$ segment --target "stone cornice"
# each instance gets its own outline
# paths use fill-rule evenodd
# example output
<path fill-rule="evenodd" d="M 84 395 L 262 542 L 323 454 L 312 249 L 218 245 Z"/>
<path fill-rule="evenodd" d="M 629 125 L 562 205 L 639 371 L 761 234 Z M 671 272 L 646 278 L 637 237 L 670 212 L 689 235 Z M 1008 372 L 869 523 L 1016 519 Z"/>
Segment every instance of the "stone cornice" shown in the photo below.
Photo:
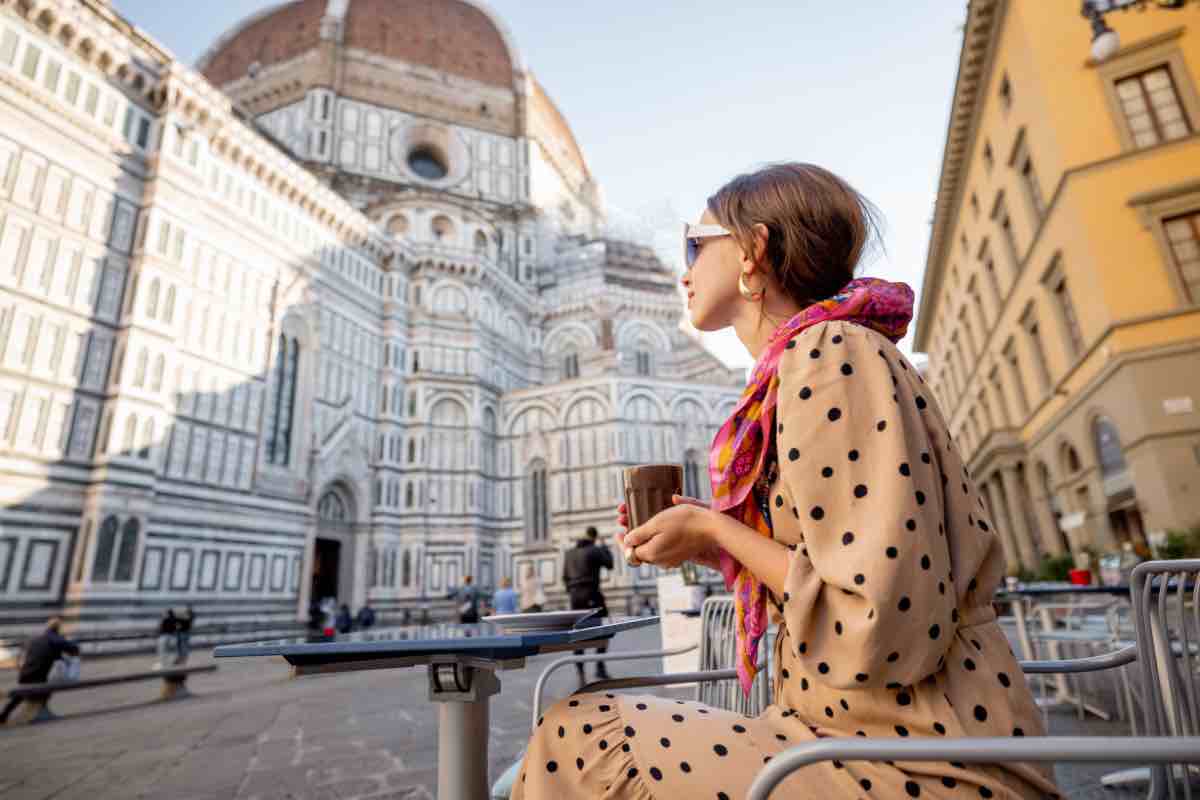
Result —
<path fill-rule="evenodd" d="M 923 285 L 918 313 L 914 350 L 924 352 L 932 323 L 930 314 L 941 286 L 941 277 L 947 246 L 962 203 L 964 184 L 983 106 L 983 91 L 990 73 L 995 47 L 1008 4 L 1007 0 L 970 0 L 952 102 L 948 123 Z"/>

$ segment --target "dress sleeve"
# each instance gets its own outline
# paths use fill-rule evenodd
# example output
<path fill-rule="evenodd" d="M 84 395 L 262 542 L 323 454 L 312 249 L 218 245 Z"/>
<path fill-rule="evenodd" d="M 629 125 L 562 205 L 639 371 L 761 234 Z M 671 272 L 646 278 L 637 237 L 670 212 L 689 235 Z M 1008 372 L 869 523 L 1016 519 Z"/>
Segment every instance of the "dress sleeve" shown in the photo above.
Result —
<path fill-rule="evenodd" d="M 958 617 L 945 532 L 941 481 L 929 455 L 931 447 L 921 416 L 929 404 L 894 374 L 909 368 L 897 351 L 867 329 L 847 323 L 825 323 L 798 335 L 780 363 L 777 444 L 781 480 L 772 513 L 792 512 L 802 531 L 802 542 L 789 551 L 782 607 L 794 652 L 815 679 L 835 688 L 909 687 L 939 670 L 953 638 Z"/>

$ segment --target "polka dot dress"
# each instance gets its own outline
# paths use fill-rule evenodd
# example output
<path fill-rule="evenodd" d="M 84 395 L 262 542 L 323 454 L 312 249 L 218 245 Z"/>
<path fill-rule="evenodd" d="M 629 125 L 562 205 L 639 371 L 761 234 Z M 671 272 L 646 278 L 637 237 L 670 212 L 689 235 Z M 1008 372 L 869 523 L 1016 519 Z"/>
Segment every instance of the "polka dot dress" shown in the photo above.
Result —
<path fill-rule="evenodd" d="M 742 798 L 763 764 L 788 747 L 826 737 L 939 737 L 1044 735 L 1040 716 L 1004 635 L 996 624 L 990 600 L 1005 571 L 1001 545 L 927 386 L 889 341 L 868 329 L 845 322 L 827 322 L 797 335 L 781 361 L 773 476 L 759 489 L 769 510 L 775 539 L 786 545 L 789 564 L 783 594 L 770 604 L 780 632 L 775 644 L 774 704 L 755 720 L 698 704 L 646 696 L 581 694 L 553 706 L 534 730 L 513 798 Z M 1036 765 L 828 762 L 803 768 L 777 790 L 778 797 L 1040 798 L 1057 795 L 1048 770 Z"/>

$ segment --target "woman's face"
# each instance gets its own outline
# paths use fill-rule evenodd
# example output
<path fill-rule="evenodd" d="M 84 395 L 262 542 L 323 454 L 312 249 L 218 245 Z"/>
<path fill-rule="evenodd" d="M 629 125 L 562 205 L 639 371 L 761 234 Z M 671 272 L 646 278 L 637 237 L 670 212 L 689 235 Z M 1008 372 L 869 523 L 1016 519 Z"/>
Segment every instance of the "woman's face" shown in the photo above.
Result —
<path fill-rule="evenodd" d="M 687 293 L 687 304 L 691 323 L 696 329 L 707 332 L 718 331 L 731 325 L 739 303 L 743 302 L 737 286 L 739 274 L 743 268 L 743 256 L 735 240 L 730 236 L 702 238 L 699 242 L 699 252 L 693 264 L 682 277 L 681 282 Z M 699 219 L 699 224 L 720 224 L 707 208 Z"/>

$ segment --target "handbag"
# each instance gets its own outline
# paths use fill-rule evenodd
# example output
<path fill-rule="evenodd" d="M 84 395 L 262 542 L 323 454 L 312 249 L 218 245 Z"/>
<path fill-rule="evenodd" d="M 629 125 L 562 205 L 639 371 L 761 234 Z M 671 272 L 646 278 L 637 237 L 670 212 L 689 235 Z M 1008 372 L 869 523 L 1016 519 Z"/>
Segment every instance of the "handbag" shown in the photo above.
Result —
<path fill-rule="evenodd" d="M 71 682 L 80 680 L 81 666 L 81 662 L 79 657 L 73 656 L 63 656 L 52 665 L 47 681 L 52 683 L 59 682 Z"/>

